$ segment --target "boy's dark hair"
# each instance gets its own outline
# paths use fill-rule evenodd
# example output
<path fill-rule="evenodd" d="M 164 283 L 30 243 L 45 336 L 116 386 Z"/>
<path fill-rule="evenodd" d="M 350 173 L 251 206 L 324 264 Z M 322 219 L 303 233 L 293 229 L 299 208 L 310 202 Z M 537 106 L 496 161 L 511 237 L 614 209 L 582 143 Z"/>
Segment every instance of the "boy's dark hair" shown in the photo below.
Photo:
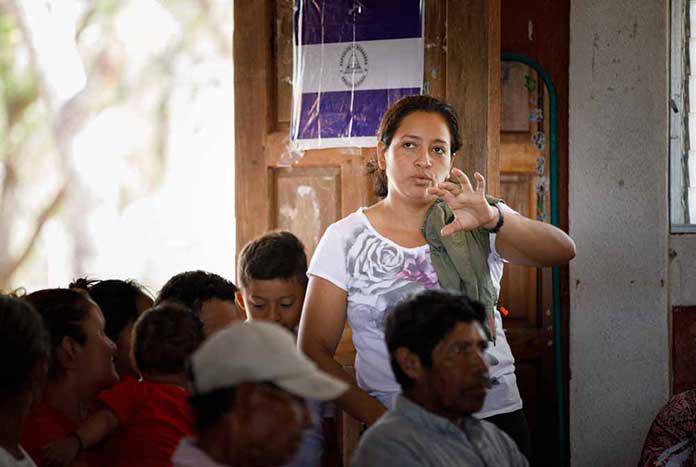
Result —
<path fill-rule="evenodd" d="M 138 316 L 137 301 L 139 297 L 151 298 L 146 289 L 134 280 L 95 280 L 84 278 L 78 278 L 69 285 L 69 289 L 82 289 L 87 291 L 90 296 L 99 306 L 105 318 L 105 333 L 112 341 L 116 342 L 122 330 L 135 321 Z"/>
<path fill-rule="evenodd" d="M 199 435 L 206 430 L 214 427 L 218 421 L 223 415 L 234 407 L 236 392 L 236 387 L 226 387 L 203 394 L 199 394 L 193 395 L 188 398 L 188 402 L 194 412 L 195 420 L 195 429 Z"/>
<path fill-rule="evenodd" d="M 435 113 L 439 114 L 447 123 L 450 134 L 450 153 L 455 154 L 461 146 L 461 141 L 458 118 L 453 107 L 431 96 L 425 95 L 413 95 L 401 98 L 389 107 L 382 117 L 377 133 L 377 140 L 389 147 L 395 134 L 404 118 L 417 111 Z M 387 197 L 388 189 L 388 181 L 385 171 L 378 166 L 375 154 L 367 163 L 367 173 L 372 178 L 375 195 L 381 198 Z"/>
<path fill-rule="evenodd" d="M 413 382 L 402 370 L 395 358 L 395 351 L 402 346 L 417 355 L 423 365 L 429 369 L 432 365 L 432 351 L 444 337 L 460 322 L 474 322 L 483 323 L 485 316 L 485 308 L 479 303 L 463 295 L 435 290 L 429 290 L 416 295 L 401 302 L 395 307 L 386 320 L 385 338 L 390 355 L 390 363 L 396 379 L 404 390 L 411 387 Z"/>
<path fill-rule="evenodd" d="M 86 292 L 75 290 L 58 288 L 39 290 L 21 298 L 34 307 L 42 317 L 50 336 L 52 351 L 60 346 L 64 337 L 70 337 L 82 346 L 86 343 L 87 337 L 82 328 L 82 324 L 87 318 L 90 310 L 94 307 L 98 307 L 89 297 Z M 61 375 L 62 371 L 60 364 L 56 358 L 56 352 L 52 352 L 52 359 L 49 368 L 49 378 L 53 379 Z"/>
<path fill-rule="evenodd" d="M 199 318 L 182 305 L 175 303 L 164 303 L 146 311 L 135 322 L 133 334 L 133 355 L 138 369 L 141 374 L 148 373 L 171 374 L 184 372 L 188 358 L 198 347 L 204 339 L 202 323 Z"/>
<path fill-rule="evenodd" d="M 211 299 L 234 302 L 236 293 L 238 289 L 233 283 L 216 274 L 199 270 L 180 273 L 170 278 L 160 291 L 154 305 L 158 305 L 164 302 L 178 302 L 189 308 L 196 316 L 200 316 L 202 303 Z"/>
<path fill-rule="evenodd" d="M 304 246 L 300 240 L 293 234 L 287 231 L 270 232 L 247 243 L 240 254 L 238 262 L 238 279 L 242 288 L 246 287 L 254 280 L 268 280 L 281 279 L 288 280 L 295 278 L 302 287 L 306 289 L 308 280 L 307 275 L 307 259 Z"/>
<path fill-rule="evenodd" d="M 49 334 L 39 314 L 29 303 L 12 296 L 0 295 L 0 350 L 0 394 L 6 397 L 19 394 L 28 389 L 31 382 L 31 373 L 37 363 L 48 358 L 50 354 L 51 346 Z"/>

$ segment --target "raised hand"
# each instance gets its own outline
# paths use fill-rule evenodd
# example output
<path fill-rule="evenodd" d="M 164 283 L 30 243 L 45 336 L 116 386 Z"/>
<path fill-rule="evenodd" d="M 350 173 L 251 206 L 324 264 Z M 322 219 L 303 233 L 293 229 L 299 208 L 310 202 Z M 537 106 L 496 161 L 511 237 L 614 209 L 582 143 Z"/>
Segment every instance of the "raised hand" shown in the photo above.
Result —
<path fill-rule="evenodd" d="M 439 183 L 434 187 L 428 188 L 428 193 L 439 197 L 447 204 L 454 214 L 455 220 L 442 228 L 441 235 L 446 236 L 451 235 L 459 231 L 473 230 L 480 227 L 490 228 L 494 227 L 498 219 L 498 210 L 489 204 L 485 197 L 485 191 L 486 185 L 484 177 L 479 173 L 475 171 L 476 189 L 473 188 L 467 175 L 457 167 L 451 170 L 452 177 L 457 180 L 459 184 L 447 181 Z"/>

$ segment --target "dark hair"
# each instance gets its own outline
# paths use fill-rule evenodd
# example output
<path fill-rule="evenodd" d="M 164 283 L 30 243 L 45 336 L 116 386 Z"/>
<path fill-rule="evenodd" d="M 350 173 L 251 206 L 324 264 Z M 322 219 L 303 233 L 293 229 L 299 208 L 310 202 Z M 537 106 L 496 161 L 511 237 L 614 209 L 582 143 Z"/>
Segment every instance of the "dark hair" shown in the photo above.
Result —
<path fill-rule="evenodd" d="M 99 306 L 105 318 L 105 334 L 116 343 L 122 330 L 135 321 L 138 315 L 137 301 L 139 297 L 151 298 L 146 289 L 134 280 L 92 280 L 85 278 L 79 278 L 70 284 L 69 288 L 86 290 L 90 296 Z"/>
<path fill-rule="evenodd" d="M 235 405 L 236 387 L 227 387 L 200 394 L 196 394 L 189 397 L 188 402 L 194 413 L 196 430 L 199 434 L 203 431 L 214 427 L 218 420 Z M 188 377 L 191 378 L 191 373 Z"/>
<path fill-rule="evenodd" d="M 278 231 L 268 233 L 247 243 L 241 251 L 238 262 L 238 278 L 242 288 L 247 287 L 252 280 L 296 279 L 302 287 L 306 288 L 308 280 L 307 275 L 307 259 L 304 246 L 300 240 L 292 233 L 285 231 Z"/>
<path fill-rule="evenodd" d="M 155 301 L 155 306 L 167 301 L 172 301 L 181 303 L 191 310 L 196 316 L 200 316 L 201 309 L 203 302 L 212 299 L 234 302 L 235 298 L 235 294 L 238 290 L 234 283 L 216 274 L 199 270 L 179 273 L 168 280 L 160 291 L 158 296 Z"/>
<path fill-rule="evenodd" d="M 455 154 L 461 146 L 458 118 L 453 107 L 433 97 L 425 95 L 413 95 L 401 98 L 387 109 L 382 118 L 377 133 L 378 141 L 389 147 L 395 134 L 404 118 L 410 114 L 419 111 L 436 113 L 443 117 L 448 126 L 450 134 L 450 153 Z M 382 198 L 386 197 L 388 190 L 388 181 L 385 171 L 379 168 L 375 154 L 367 163 L 367 173 L 372 178 L 375 195 Z"/>
<path fill-rule="evenodd" d="M 133 355 L 138 369 L 141 373 L 158 373 L 169 374 L 180 373 L 184 371 L 189 357 L 198 347 L 204 339 L 202 323 L 199 318 L 190 312 L 190 310 L 179 304 L 170 302 L 161 304 L 144 312 L 135 323 L 133 334 Z"/>
<path fill-rule="evenodd" d="M 407 389 L 412 385 L 412 381 L 402 370 L 395 358 L 395 353 L 398 348 L 404 347 L 418 356 L 422 364 L 427 368 L 432 367 L 432 351 L 447 334 L 452 331 L 458 322 L 475 322 L 483 323 L 485 316 L 485 308 L 479 303 L 470 299 L 466 296 L 437 290 L 429 290 L 416 295 L 397 304 L 386 320 L 385 338 L 390 355 L 391 366 L 396 379 L 403 389 Z"/>
<path fill-rule="evenodd" d="M 22 299 L 34 307 L 42 317 L 50 336 L 52 350 L 58 349 L 64 337 L 70 337 L 83 346 L 88 338 L 82 328 L 82 323 L 86 320 L 90 310 L 97 305 L 84 293 L 75 290 L 55 288 L 36 291 L 26 296 Z M 62 371 L 56 357 L 56 353 L 52 352 L 53 357 L 49 369 L 49 377 L 54 378 L 60 375 Z"/>
<path fill-rule="evenodd" d="M 0 349 L 0 394 L 9 395 L 19 394 L 28 388 L 31 372 L 37 363 L 48 358 L 50 354 L 51 345 L 49 336 L 41 317 L 29 303 L 12 296 L 0 295 Z"/>

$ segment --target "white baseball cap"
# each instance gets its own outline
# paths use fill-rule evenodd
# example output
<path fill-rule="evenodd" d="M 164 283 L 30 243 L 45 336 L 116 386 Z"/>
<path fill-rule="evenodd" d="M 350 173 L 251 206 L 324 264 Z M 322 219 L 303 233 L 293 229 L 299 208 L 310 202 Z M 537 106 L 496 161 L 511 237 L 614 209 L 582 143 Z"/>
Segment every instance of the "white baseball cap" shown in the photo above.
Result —
<path fill-rule="evenodd" d="M 317 400 L 329 400 L 337 398 L 348 389 L 348 384 L 319 370 L 316 365 L 297 349 L 294 336 L 283 327 L 269 322 L 257 321 L 247 322 L 236 322 L 209 337 L 191 357 L 191 368 L 194 394 L 204 394 L 219 389 L 232 387 L 244 382 L 270 382 L 297 396 Z"/>

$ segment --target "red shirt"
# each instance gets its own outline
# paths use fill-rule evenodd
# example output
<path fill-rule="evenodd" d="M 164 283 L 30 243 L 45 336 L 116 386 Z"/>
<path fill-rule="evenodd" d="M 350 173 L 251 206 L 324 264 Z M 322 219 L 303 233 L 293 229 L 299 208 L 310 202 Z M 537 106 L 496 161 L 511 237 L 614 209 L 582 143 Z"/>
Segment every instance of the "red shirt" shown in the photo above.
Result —
<path fill-rule="evenodd" d="M 189 394 L 186 390 L 175 385 L 151 382 L 146 380 L 138 381 L 131 377 L 127 377 L 112 388 L 101 393 L 98 398 L 100 402 L 113 411 L 120 423 L 120 428 L 108 440 L 104 450 L 105 465 L 113 467 L 167 467 L 172 465 L 171 458 L 181 439 L 193 435 L 194 415 L 187 401 Z"/>
<path fill-rule="evenodd" d="M 43 452 L 45 446 L 55 441 L 62 439 L 78 428 L 78 424 L 44 402 L 40 402 L 35 408 L 26 418 L 20 443 L 37 465 L 43 464 Z M 83 453 L 79 456 L 79 460 L 86 462 L 91 467 L 98 467 L 102 466 L 100 453 L 92 451 Z"/>

